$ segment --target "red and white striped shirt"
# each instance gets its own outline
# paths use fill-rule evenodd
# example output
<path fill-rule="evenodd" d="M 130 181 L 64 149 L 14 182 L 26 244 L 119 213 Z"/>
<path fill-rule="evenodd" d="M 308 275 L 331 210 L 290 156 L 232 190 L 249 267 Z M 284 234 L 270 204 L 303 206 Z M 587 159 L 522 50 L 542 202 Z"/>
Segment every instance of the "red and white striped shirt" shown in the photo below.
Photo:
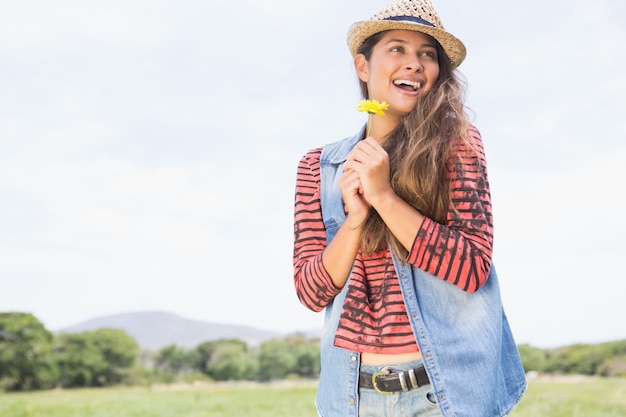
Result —
<path fill-rule="evenodd" d="M 490 271 L 493 239 L 493 226 L 491 200 L 483 144 L 479 132 L 472 128 L 469 133 L 474 144 L 473 148 L 459 141 L 452 150 L 462 159 L 462 172 L 453 171 L 450 175 L 450 191 L 456 214 L 450 208 L 445 225 L 428 218 L 424 220 L 406 260 L 417 267 L 468 292 L 475 292 L 484 284 Z M 368 256 L 358 251 L 349 281 L 349 286 L 335 338 L 335 346 L 362 352 L 393 354 L 417 351 L 415 339 L 410 326 L 390 250 L 383 250 Z M 300 161 L 297 171 L 294 218 L 294 278 L 297 296 L 304 305 L 314 311 L 321 311 L 342 290 L 335 287 L 322 262 L 322 253 L 326 245 L 326 235 L 320 206 L 320 158 L 322 147 L 309 151 Z"/>

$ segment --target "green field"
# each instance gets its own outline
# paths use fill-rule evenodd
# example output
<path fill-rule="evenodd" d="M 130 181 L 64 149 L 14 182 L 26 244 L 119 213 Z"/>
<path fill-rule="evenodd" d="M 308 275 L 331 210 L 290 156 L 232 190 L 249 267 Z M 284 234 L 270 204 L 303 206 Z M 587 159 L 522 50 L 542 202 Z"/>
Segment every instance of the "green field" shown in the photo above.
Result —
<path fill-rule="evenodd" d="M 277 383 L 268 385 L 252 384 L 211 384 L 200 386 L 175 386 L 156 388 L 127 388 L 64 390 L 27 393 L 0 394 L 0 416 L 5 417 L 209 417 L 317 417 L 313 404 L 316 389 L 314 383 Z M 518 417 L 626 417 L 626 379 L 568 379 L 532 381 L 524 398 L 512 416 Z"/>

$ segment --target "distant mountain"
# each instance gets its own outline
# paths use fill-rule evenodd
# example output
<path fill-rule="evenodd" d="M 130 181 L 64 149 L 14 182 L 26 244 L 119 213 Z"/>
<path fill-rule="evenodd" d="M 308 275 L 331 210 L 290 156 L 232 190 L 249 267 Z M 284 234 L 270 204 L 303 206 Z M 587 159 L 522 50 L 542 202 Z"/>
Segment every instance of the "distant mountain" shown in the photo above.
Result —
<path fill-rule="evenodd" d="M 256 346 L 272 338 L 286 336 L 276 332 L 266 331 L 246 326 L 221 324 L 192 320 L 171 313 L 155 311 L 157 312 L 141 312 L 127 313 L 95 318 L 61 330 L 66 333 L 77 333 L 105 328 L 115 328 L 123 330 L 133 337 L 142 348 L 157 350 L 167 345 L 174 344 L 188 348 L 195 347 L 203 342 L 227 338 L 234 338 L 245 341 L 250 346 Z"/>

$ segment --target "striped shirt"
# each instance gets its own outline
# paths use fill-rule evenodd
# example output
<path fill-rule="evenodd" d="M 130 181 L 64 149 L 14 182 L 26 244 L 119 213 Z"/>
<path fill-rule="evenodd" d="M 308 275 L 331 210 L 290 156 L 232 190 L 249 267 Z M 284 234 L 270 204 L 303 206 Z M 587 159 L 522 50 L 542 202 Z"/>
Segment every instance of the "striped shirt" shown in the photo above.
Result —
<path fill-rule="evenodd" d="M 405 261 L 467 292 L 475 292 L 484 284 L 490 271 L 493 237 L 493 226 L 491 200 L 483 144 L 479 132 L 472 128 L 469 133 L 474 143 L 473 148 L 459 141 L 452 150 L 461 158 L 462 172 L 450 172 L 450 189 L 452 204 L 457 212 L 450 208 L 445 226 L 427 217 L 423 222 Z M 410 327 L 390 249 L 368 255 L 358 252 L 352 270 L 346 297 L 335 338 L 335 346 L 362 352 L 393 354 L 417 351 L 415 338 Z M 297 169 L 294 217 L 294 279 L 297 296 L 304 305 L 314 311 L 321 311 L 342 290 L 335 287 L 322 262 L 322 253 L 326 246 L 326 238 L 320 203 L 320 158 L 322 147 L 307 152 L 300 161 Z"/>

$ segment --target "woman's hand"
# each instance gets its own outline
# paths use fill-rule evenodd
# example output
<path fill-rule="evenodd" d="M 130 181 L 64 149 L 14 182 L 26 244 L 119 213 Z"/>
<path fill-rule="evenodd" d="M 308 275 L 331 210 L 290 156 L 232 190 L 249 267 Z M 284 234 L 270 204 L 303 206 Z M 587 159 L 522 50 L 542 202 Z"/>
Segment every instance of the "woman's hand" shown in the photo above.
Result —
<path fill-rule="evenodd" d="M 358 173 L 353 170 L 344 168 L 344 174 L 339 178 L 338 185 L 341 192 L 347 214 L 346 224 L 352 231 L 362 226 L 366 220 L 369 214 L 369 205 L 363 197 L 361 183 L 359 179 Z"/>
<path fill-rule="evenodd" d="M 356 173 L 360 184 L 359 193 L 369 205 L 376 207 L 384 198 L 389 197 L 395 194 L 390 184 L 389 159 L 387 152 L 384 149 L 373 137 L 368 137 L 358 143 L 348 155 L 344 167 L 344 171 Z"/>
<path fill-rule="evenodd" d="M 344 165 L 344 170 L 357 174 L 360 185 L 359 192 L 367 204 L 374 207 L 389 230 L 399 241 L 407 251 L 411 250 L 414 241 L 424 219 L 422 214 L 396 194 L 391 186 L 390 179 L 389 157 L 383 147 L 372 137 L 368 137 L 357 144 L 349 154 Z"/>

